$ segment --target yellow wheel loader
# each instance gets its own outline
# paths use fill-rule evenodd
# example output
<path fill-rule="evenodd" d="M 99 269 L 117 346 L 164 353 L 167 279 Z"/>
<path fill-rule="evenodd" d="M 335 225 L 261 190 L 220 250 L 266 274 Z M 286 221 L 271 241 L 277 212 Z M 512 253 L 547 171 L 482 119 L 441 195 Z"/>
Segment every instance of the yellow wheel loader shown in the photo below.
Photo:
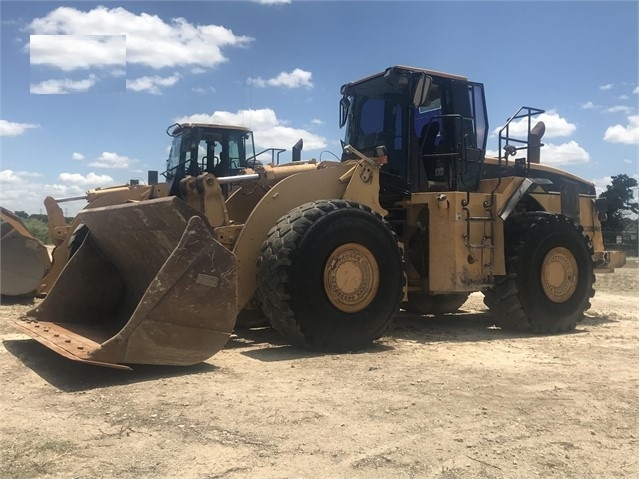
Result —
<path fill-rule="evenodd" d="M 401 307 L 423 313 L 443 313 L 457 310 L 470 292 L 482 291 L 496 323 L 502 326 L 538 332 L 570 331 L 582 318 L 594 293 L 594 273 L 623 265 L 623 254 L 603 250 L 600 222 L 605 219 L 606 204 L 596 198 L 593 184 L 539 162 L 543 124 L 532 126 L 531 118 L 542 111 L 523 107 L 500 132 L 500 157 L 485 158 L 488 127 L 483 85 L 459 76 L 399 65 L 341 87 L 340 126 L 346 128 L 342 162 L 298 162 L 282 165 L 259 165 L 234 172 L 229 150 L 213 156 L 216 169 L 201 167 L 201 153 L 211 159 L 211 147 L 204 138 L 175 135 L 167 176 L 168 197 L 121 205 L 83 210 L 78 216 L 87 233 L 47 297 L 17 324 L 23 331 L 59 353 L 79 361 L 124 368 L 129 364 L 191 364 L 207 359 L 225 345 L 240 311 L 250 305 L 261 308 L 273 327 L 294 344 L 325 350 L 343 351 L 362 347 L 381 336 Z M 508 134 L 511 124 L 523 118 L 530 125 L 525 139 Z M 237 149 L 245 147 L 246 138 L 237 137 Z"/>
<path fill-rule="evenodd" d="M 5 296 L 22 296 L 31 295 L 35 292 L 42 277 L 49 269 L 51 264 L 49 254 L 45 246 L 29 232 L 19 216 L 7 209 L 0 207 L 0 295 Z"/>
<path fill-rule="evenodd" d="M 270 154 L 273 162 L 279 163 L 279 156 L 285 149 L 269 148 L 255 154 L 252 132 L 246 128 L 235 126 L 199 123 L 169 125 L 166 133 L 173 138 L 180 137 L 178 148 L 171 150 L 168 162 L 171 166 L 164 174 L 169 180 L 176 174 L 184 177 L 187 173 L 196 176 L 204 171 L 219 174 L 223 169 L 227 175 L 237 174 L 244 169 L 261 163 L 256 157 L 263 154 Z M 52 254 L 53 264 L 37 288 L 36 294 L 43 295 L 48 293 L 72 254 L 76 251 L 86 232 L 86 228 L 77 217 L 68 224 L 60 206 L 62 202 L 87 200 L 86 209 L 144 201 L 149 199 L 165 197 L 171 194 L 176 194 L 177 190 L 169 192 L 167 183 L 158 183 L 157 171 L 150 171 L 148 185 L 141 185 L 136 179 L 125 185 L 91 189 L 83 196 L 59 199 L 47 197 L 44 202 L 48 218 L 49 235 L 55 246 Z M 302 145 L 298 142 L 293 148 L 293 154 L 298 156 Z M 227 195 L 231 186 L 224 186 Z M 224 158 L 227 163 L 220 163 L 220 157 Z"/>

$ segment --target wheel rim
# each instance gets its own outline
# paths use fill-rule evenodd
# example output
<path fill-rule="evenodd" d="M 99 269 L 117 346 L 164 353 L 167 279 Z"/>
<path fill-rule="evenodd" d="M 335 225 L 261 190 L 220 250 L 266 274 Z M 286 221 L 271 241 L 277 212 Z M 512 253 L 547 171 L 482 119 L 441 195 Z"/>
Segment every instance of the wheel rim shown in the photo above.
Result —
<path fill-rule="evenodd" d="M 370 305 L 377 293 L 379 286 L 379 271 L 377 262 L 371 252 L 365 247 L 356 243 L 348 243 L 340 246 L 333 251 L 327 260 L 324 272 L 324 286 L 328 299 L 334 307 L 343 312 L 349 313 L 358 312 Z"/>
<path fill-rule="evenodd" d="M 573 295 L 577 287 L 578 279 L 578 269 L 576 260 L 573 254 L 567 249 L 563 247 L 557 247 L 550 250 L 546 255 L 543 261 L 541 269 L 542 274 L 541 276 L 542 286 L 544 293 L 549 300 L 556 303 L 562 303 L 570 299 Z"/>

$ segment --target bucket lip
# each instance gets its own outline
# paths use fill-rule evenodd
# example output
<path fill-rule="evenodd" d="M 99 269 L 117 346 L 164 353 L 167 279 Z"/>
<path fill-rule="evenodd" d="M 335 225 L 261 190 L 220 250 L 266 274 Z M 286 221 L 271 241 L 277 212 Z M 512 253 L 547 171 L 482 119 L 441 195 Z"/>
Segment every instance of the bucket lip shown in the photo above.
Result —
<path fill-rule="evenodd" d="M 74 333 L 65 327 L 64 323 L 43 322 L 27 318 L 21 318 L 13 321 L 14 326 L 29 336 L 55 352 L 69 359 L 87 364 L 125 370 L 132 370 L 132 368 L 123 364 L 91 360 L 83 356 L 88 354 L 100 347 L 100 344 Z M 74 351 L 82 352 L 82 356 Z"/>

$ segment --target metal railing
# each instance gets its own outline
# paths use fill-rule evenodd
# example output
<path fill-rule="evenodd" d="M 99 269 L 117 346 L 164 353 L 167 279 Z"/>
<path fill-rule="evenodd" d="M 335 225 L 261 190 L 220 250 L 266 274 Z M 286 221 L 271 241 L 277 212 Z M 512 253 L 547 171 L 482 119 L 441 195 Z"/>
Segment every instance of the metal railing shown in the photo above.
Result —
<path fill-rule="evenodd" d="M 517 151 L 528 148 L 528 137 L 532 129 L 532 117 L 544 113 L 545 110 L 524 106 L 522 106 L 514 115 L 509 118 L 504 126 L 499 130 L 499 156 L 500 164 L 503 157 L 507 161 L 509 156 L 514 156 Z M 526 139 L 520 139 L 511 137 L 510 132 L 511 123 L 515 120 L 522 119 L 527 118 L 527 130 Z M 502 154 L 502 142 L 506 142 L 503 148 L 505 154 L 505 158 Z M 518 144 L 523 146 L 516 146 L 512 144 Z"/>
<path fill-rule="evenodd" d="M 286 149 L 276 148 L 268 148 L 264 150 L 246 159 L 246 161 L 249 166 L 251 165 L 251 162 L 253 162 L 253 167 L 259 161 L 257 157 L 268 152 L 272 153 L 271 154 L 271 164 L 279 164 L 280 154 L 287 151 Z"/>

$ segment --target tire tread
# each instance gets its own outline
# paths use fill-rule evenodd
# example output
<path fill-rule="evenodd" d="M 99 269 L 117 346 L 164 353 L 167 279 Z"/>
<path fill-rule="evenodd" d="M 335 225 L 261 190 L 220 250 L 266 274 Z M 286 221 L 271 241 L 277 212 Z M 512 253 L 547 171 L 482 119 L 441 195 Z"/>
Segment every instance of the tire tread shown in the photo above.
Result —
<path fill-rule="evenodd" d="M 262 246 L 258 262 L 258 283 L 257 294 L 263 306 L 263 310 L 272 325 L 282 336 L 293 344 L 322 349 L 333 349 L 332 344 L 325 344 L 313 337 L 311 345 L 288 302 L 292 299 L 286 289 L 290 283 L 289 268 L 293 263 L 293 258 L 296 253 L 296 246 L 319 219 L 336 210 L 345 209 L 358 209 L 374 215 L 392 235 L 395 240 L 398 239 L 389 224 L 378 214 L 365 205 L 345 200 L 323 200 L 305 204 L 295 208 L 281 218 L 270 231 Z M 376 337 L 381 336 L 388 325 L 388 322 L 377 332 Z M 396 302 L 401 301 L 401 294 Z"/>
<path fill-rule="evenodd" d="M 556 333 L 574 329 L 577 323 L 583 320 L 585 311 L 590 308 L 590 299 L 594 297 L 595 291 L 593 285 L 596 279 L 594 273 L 590 267 L 591 276 L 584 305 L 563 321 L 540 321 L 525 311 L 522 301 L 522 293 L 519 286 L 519 268 L 522 255 L 525 249 L 529 246 L 527 240 L 533 231 L 539 228 L 555 229 L 562 221 L 568 223 L 582 238 L 590 254 L 591 261 L 594 253 L 592 242 L 581 225 L 577 225 L 572 219 L 560 214 L 553 214 L 542 212 L 528 212 L 509 219 L 506 234 L 506 275 L 496 279 L 492 288 L 484 292 L 484 303 L 495 317 L 498 325 L 504 328 L 517 331 L 526 331 L 536 333 Z"/>

